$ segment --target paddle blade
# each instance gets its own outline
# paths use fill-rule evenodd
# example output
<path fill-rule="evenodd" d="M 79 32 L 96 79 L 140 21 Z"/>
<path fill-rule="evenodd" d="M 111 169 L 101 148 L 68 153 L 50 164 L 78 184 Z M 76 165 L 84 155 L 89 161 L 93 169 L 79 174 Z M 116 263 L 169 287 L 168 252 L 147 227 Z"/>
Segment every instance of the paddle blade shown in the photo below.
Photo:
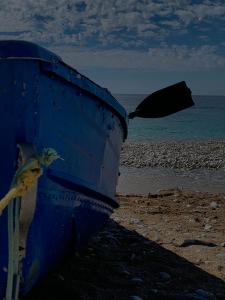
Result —
<path fill-rule="evenodd" d="M 184 81 L 180 82 L 155 92 L 146 97 L 137 107 L 135 111 L 129 114 L 129 118 L 131 119 L 135 117 L 150 118 L 157 118 L 166 116 L 177 112 L 181 110 L 185 109 L 194 105 L 191 95 L 191 90 L 189 89 Z"/>

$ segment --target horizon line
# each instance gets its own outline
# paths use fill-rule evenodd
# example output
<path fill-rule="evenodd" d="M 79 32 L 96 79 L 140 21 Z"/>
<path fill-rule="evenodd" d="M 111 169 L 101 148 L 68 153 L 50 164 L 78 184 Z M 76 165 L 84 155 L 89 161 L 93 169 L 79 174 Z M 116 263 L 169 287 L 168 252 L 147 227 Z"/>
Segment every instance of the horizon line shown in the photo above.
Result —
<path fill-rule="evenodd" d="M 136 93 L 126 92 L 128 93 L 124 92 L 112 92 L 110 91 L 111 94 L 120 95 L 149 95 L 152 93 Z M 221 97 L 225 97 L 225 94 L 218 95 L 214 94 L 192 94 L 192 96 L 208 96 Z M 153 93 L 156 91 L 151 92 Z"/>

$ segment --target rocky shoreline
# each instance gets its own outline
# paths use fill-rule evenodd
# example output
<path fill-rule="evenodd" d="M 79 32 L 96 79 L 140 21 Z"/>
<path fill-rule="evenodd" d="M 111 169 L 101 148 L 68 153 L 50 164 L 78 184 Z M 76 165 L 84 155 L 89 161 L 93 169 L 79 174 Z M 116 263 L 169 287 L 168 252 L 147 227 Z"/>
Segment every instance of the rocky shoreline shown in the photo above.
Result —
<path fill-rule="evenodd" d="M 123 145 L 121 156 L 121 165 L 131 167 L 141 168 L 146 167 L 158 167 L 178 169 L 185 169 L 187 170 L 203 168 L 210 169 L 225 169 L 225 140 L 210 140 L 208 141 L 169 141 L 139 142 L 141 143 L 133 142 L 128 142 Z"/>

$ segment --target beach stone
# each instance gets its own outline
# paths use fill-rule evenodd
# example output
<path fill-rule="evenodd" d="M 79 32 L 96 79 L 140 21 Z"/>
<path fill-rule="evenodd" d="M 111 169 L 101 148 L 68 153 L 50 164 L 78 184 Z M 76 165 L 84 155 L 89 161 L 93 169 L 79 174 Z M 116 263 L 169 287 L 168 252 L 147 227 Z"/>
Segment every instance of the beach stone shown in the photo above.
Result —
<path fill-rule="evenodd" d="M 218 203 L 214 201 L 213 200 L 210 204 L 210 207 L 213 209 L 215 209 L 219 207 Z"/>
<path fill-rule="evenodd" d="M 196 239 L 187 239 L 185 240 L 184 240 L 182 244 L 178 245 L 181 247 L 186 247 L 194 245 L 203 246 L 214 247 L 218 246 L 214 243 L 205 241 Z"/>
<path fill-rule="evenodd" d="M 169 273 L 165 272 L 160 272 L 159 275 L 160 275 L 160 279 L 163 281 L 167 281 L 171 280 L 171 275 Z"/>
<path fill-rule="evenodd" d="M 215 295 L 212 293 L 202 289 L 198 289 L 194 292 L 196 292 L 196 294 L 204 299 L 210 299 L 208 300 L 215 299 Z"/>
<path fill-rule="evenodd" d="M 62 281 L 66 280 L 65 279 L 61 274 L 58 274 L 56 275 L 57 279 L 58 279 Z"/>
<path fill-rule="evenodd" d="M 130 272 L 126 270 L 121 270 L 121 272 L 119 273 L 126 275 L 130 275 Z"/>
<path fill-rule="evenodd" d="M 225 242 L 223 242 L 219 245 L 222 247 L 225 247 Z"/>
<path fill-rule="evenodd" d="M 208 231 L 213 228 L 212 227 L 210 224 L 206 224 L 204 227 L 204 230 Z"/>
<path fill-rule="evenodd" d="M 216 257 L 222 260 L 224 260 L 225 258 L 225 253 L 219 253 L 215 255 L 217 256 Z"/>
<path fill-rule="evenodd" d="M 137 284 L 142 283 L 143 283 L 143 279 L 136 277 L 135 277 L 130 280 L 134 283 L 139 283 Z"/>
<path fill-rule="evenodd" d="M 138 219 L 132 218 L 131 217 L 130 224 L 136 224 L 136 225 L 141 223 L 142 222 Z"/>
<path fill-rule="evenodd" d="M 139 296 L 133 295 L 135 296 L 130 296 L 129 299 L 132 300 L 142 300 L 144 299 Z"/>
<path fill-rule="evenodd" d="M 134 253 L 132 253 L 130 259 L 132 261 L 136 258 L 136 254 Z"/>

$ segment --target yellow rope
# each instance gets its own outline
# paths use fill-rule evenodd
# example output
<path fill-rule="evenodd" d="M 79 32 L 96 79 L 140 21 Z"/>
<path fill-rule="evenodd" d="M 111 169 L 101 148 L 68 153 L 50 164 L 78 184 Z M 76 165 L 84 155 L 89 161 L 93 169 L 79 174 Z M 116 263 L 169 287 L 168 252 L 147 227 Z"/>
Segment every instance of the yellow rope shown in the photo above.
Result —
<path fill-rule="evenodd" d="M 45 166 L 49 166 L 52 162 L 60 157 L 55 150 L 50 148 L 46 148 L 41 155 L 36 158 L 32 158 L 27 161 L 17 170 L 12 182 L 11 187 L 7 194 L 0 200 L 0 216 L 3 210 L 7 207 L 13 198 L 20 197 L 26 194 L 28 190 L 36 181 L 42 174 L 43 172 L 41 165 Z"/>
<path fill-rule="evenodd" d="M 26 193 L 42 174 L 43 172 L 42 167 L 47 167 L 55 160 L 61 158 L 54 149 L 50 148 L 44 148 L 40 156 L 39 154 L 34 158 L 28 159 L 23 165 L 19 167 L 14 176 L 12 181 L 10 190 L 8 192 L 0 201 L 0 216 L 3 210 L 8 206 L 8 268 L 7 283 L 5 300 L 18 299 L 18 286 L 20 278 L 19 269 L 19 227 L 18 227 L 20 208 L 17 200 L 15 210 L 14 209 L 12 200 L 15 198 L 20 197 L 26 194 Z"/>

